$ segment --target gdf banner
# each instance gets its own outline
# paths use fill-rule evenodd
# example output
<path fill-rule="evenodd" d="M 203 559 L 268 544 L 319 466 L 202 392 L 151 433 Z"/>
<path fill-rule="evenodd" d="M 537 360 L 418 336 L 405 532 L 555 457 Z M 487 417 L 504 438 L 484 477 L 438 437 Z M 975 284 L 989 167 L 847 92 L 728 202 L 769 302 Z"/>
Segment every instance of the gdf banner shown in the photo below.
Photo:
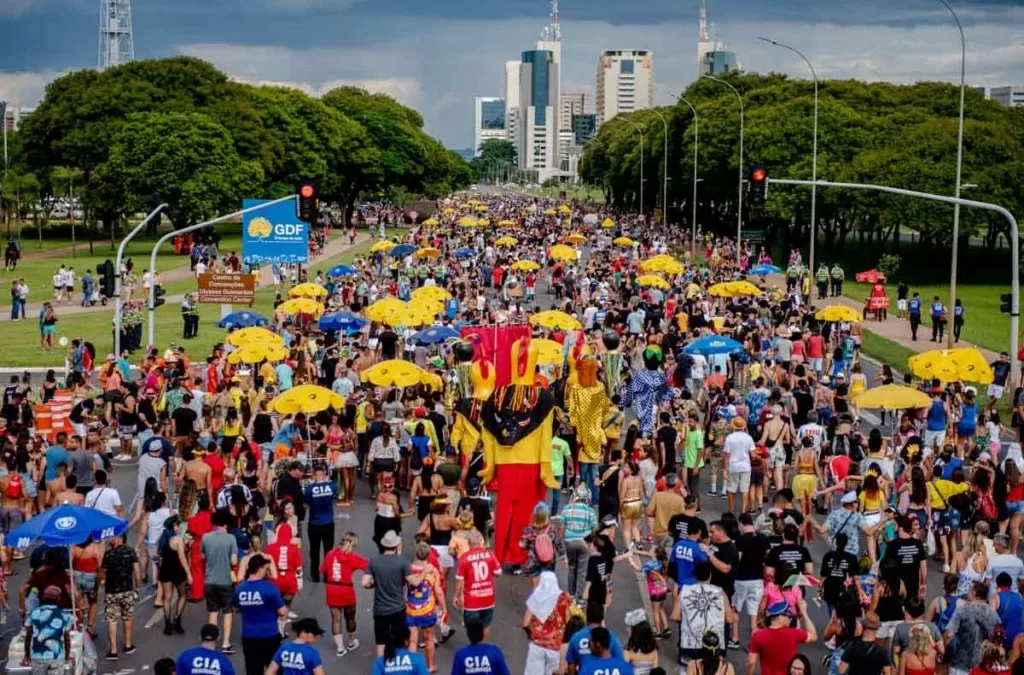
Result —
<path fill-rule="evenodd" d="M 297 219 L 295 201 L 286 201 L 265 208 L 252 211 L 243 215 L 243 240 L 242 250 L 244 262 L 250 264 L 283 263 L 307 263 L 308 259 L 309 224 Z M 247 209 L 268 203 L 268 200 L 244 199 L 242 209 Z"/>

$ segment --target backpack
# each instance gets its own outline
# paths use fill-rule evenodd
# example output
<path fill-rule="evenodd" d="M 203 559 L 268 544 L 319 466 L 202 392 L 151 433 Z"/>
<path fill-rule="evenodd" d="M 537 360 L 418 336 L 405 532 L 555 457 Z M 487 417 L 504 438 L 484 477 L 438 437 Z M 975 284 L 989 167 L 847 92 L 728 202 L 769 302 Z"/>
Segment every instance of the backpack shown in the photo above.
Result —
<path fill-rule="evenodd" d="M 981 519 L 989 521 L 995 521 L 999 519 L 999 513 L 992 494 L 987 492 L 978 495 L 977 502 L 978 513 Z"/>
<path fill-rule="evenodd" d="M 939 611 L 935 621 L 936 627 L 939 629 L 940 633 L 944 633 L 953 614 L 956 608 L 957 597 L 944 595 L 938 598 L 938 607 Z"/>
<path fill-rule="evenodd" d="M 9 480 L 5 492 L 5 497 L 14 499 L 22 497 L 22 476 L 18 473 L 15 472 L 10 474 Z"/>
<path fill-rule="evenodd" d="M 554 544 L 550 532 L 550 526 L 536 534 L 534 541 L 534 546 L 535 556 L 538 562 L 542 564 L 549 564 L 554 562 L 555 555 L 554 550 Z"/>

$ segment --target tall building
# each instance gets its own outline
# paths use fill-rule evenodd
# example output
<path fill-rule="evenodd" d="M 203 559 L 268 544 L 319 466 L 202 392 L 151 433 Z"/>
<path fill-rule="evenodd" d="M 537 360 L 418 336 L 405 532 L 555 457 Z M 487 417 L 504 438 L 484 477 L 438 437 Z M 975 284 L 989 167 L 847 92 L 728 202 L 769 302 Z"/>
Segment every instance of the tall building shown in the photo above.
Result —
<path fill-rule="evenodd" d="M 697 68 L 698 76 L 705 74 L 703 70 L 707 55 L 715 49 L 711 39 L 706 0 L 701 0 L 701 4 L 699 9 L 698 22 L 697 59 Z"/>
<path fill-rule="evenodd" d="M 709 22 L 706 0 L 702 0 L 699 10 L 698 19 L 697 64 L 697 73 L 698 77 L 706 75 L 718 76 L 741 69 L 734 52 L 727 51 L 723 42 L 717 38 L 715 26 Z"/>
<path fill-rule="evenodd" d="M 489 139 L 507 140 L 506 123 L 506 107 L 504 99 L 495 97 L 475 97 L 474 130 L 474 156 L 479 156 L 482 144 Z"/>
<path fill-rule="evenodd" d="M 518 148 L 519 144 L 518 134 L 519 124 L 520 93 L 520 61 L 510 61 L 505 62 L 504 94 L 506 115 L 505 127 L 506 131 L 506 138 L 514 147 Z"/>
<path fill-rule="evenodd" d="M 1012 107 L 1017 107 L 1024 106 L 1024 87 L 1020 86 L 1005 86 L 1001 87 L 993 87 L 989 88 L 989 98 L 1005 106 Z"/>
<path fill-rule="evenodd" d="M 596 115 L 592 113 L 585 113 L 572 116 L 572 127 L 575 145 L 584 145 L 596 135 Z"/>
<path fill-rule="evenodd" d="M 716 50 L 705 53 L 703 62 L 698 71 L 700 75 L 708 75 L 719 76 L 737 70 L 738 66 L 735 53 L 730 51 Z"/>
<path fill-rule="evenodd" d="M 0 101 L 0 117 L 2 117 L 2 129 L 10 132 L 15 131 L 19 128 L 24 119 L 33 112 L 36 108 L 27 108 L 6 102 Z"/>
<path fill-rule="evenodd" d="M 600 55 L 597 76 L 597 87 L 596 102 L 598 126 L 618 115 L 652 107 L 654 102 L 654 89 L 653 52 L 648 50 L 606 50 Z"/>
<path fill-rule="evenodd" d="M 559 129 L 563 131 L 572 129 L 572 119 L 574 115 L 583 115 L 586 111 L 586 94 L 583 92 L 566 92 L 560 94 L 559 115 Z"/>
<path fill-rule="evenodd" d="M 559 169 L 558 134 L 558 87 L 559 69 L 552 52 L 545 50 L 523 51 L 520 69 L 520 94 L 518 142 L 518 155 L 521 169 L 536 169 L 541 182 L 552 176 Z"/>
<path fill-rule="evenodd" d="M 134 48 L 130 0 L 100 0 L 99 41 L 98 70 L 104 70 L 134 61 Z"/>

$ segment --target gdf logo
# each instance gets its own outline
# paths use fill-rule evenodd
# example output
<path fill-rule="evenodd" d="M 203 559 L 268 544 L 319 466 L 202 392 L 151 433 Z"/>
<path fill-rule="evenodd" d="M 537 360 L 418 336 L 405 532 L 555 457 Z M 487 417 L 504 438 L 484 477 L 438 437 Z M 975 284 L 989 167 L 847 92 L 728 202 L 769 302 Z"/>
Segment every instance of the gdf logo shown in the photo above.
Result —
<path fill-rule="evenodd" d="M 304 230 L 304 225 L 300 224 L 284 223 L 274 224 L 274 234 L 277 236 L 298 236 L 302 234 Z"/>

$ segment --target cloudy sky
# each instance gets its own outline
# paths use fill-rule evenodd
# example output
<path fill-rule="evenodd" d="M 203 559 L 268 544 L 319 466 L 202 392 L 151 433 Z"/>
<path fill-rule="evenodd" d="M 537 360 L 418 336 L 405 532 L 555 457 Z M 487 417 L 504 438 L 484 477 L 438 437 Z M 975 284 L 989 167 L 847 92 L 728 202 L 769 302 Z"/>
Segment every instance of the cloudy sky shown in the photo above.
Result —
<path fill-rule="evenodd" d="M 147 58 L 186 54 L 209 60 L 232 77 L 245 81 L 287 83 L 317 94 L 339 84 L 354 84 L 392 95 L 423 112 L 428 131 L 454 149 L 472 146 L 473 96 L 501 95 L 504 63 L 532 46 L 548 16 L 548 0 L 133 0 L 136 57 Z M 760 34 L 797 46 L 814 60 L 821 77 L 910 82 L 918 80 L 957 80 L 959 71 L 959 45 L 953 20 L 939 0 L 773 0 L 707 0 L 717 35 L 749 71 L 779 71 L 805 77 L 805 66 L 789 53 L 757 41 Z M 603 49 L 653 49 L 659 103 L 691 82 L 695 73 L 698 0 L 560 0 L 563 40 L 563 90 L 594 91 L 598 55 Z M 66 71 L 96 66 L 100 0 L 0 0 L 0 98 L 30 106 L 40 99 L 47 82 Z M 973 85 L 1024 84 L 1024 0 L 953 0 L 964 23 L 968 44 L 968 80 Z"/>

